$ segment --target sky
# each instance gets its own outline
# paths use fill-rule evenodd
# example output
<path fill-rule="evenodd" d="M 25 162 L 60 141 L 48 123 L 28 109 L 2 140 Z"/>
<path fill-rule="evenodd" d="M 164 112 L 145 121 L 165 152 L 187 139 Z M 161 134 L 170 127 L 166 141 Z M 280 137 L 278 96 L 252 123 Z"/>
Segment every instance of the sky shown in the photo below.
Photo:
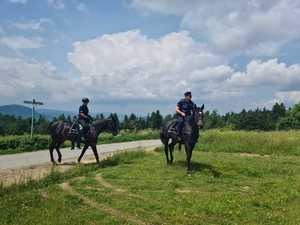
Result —
<path fill-rule="evenodd" d="M 294 0 L 116 0 L 0 0 L 0 105 L 9 104 L 22 104 L 23 100 L 37 99 L 44 102 L 46 108 L 74 111 L 78 110 L 82 97 L 91 98 L 90 108 L 92 112 L 108 112 L 145 114 L 158 109 L 164 114 L 174 113 L 176 104 L 186 90 L 192 91 L 194 102 L 199 105 L 205 104 L 206 109 L 213 110 L 223 113 L 232 111 L 237 112 L 244 108 L 249 109 L 259 107 L 271 108 L 275 102 L 282 102 L 290 106 L 300 101 L 300 27 L 298 21 L 300 17 L 300 1 Z"/>

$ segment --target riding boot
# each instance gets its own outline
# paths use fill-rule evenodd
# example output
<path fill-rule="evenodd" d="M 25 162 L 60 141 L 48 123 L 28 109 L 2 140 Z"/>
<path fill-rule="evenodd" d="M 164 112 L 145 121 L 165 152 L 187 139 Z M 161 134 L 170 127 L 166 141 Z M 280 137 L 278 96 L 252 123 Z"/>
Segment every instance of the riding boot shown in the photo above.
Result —
<path fill-rule="evenodd" d="M 182 131 L 184 123 L 184 120 L 181 116 L 178 120 L 176 128 L 177 138 L 178 141 L 181 141 Z"/>

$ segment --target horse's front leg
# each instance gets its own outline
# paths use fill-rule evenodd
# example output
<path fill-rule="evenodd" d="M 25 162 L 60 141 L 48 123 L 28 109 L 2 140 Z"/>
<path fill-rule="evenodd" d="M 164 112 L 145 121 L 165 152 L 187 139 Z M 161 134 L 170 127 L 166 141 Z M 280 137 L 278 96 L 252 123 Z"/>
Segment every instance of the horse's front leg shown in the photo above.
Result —
<path fill-rule="evenodd" d="M 187 164 L 187 172 L 190 173 L 191 171 L 191 160 L 193 148 L 193 145 L 189 143 L 185 143 L 186 158 Z"/>
<path fill-rule="evenodd" d="M 59 148 L 60 148 L 61 143 L 58 143 L 55 148 L 56 148 L 56 149 L 58 156 L 58 162 L 61 163 L 62 155 Z"/>
<path fill-rule="evenodd" d="M 82 158 L 89 146 L 89 144 L 85 143 L 85 144 L 80 155 L 78 159 L 78 162 L 79 164 Z"/>
<path fill-rule="evenodd" d="M 49 149 L 51 162 L 54 164 L 56 164 L 55 160 L 54 159 L 53 153 L 55 145 L 54 141 L 52 139 Z"/>
<path fill-rule="evenodd" d="M 170 163 L 168 153 L 169 149 L 168 151 L 168 143 L 164 143 L 164 149 L 166 157 L 167 164 L 169 164 Z"/>

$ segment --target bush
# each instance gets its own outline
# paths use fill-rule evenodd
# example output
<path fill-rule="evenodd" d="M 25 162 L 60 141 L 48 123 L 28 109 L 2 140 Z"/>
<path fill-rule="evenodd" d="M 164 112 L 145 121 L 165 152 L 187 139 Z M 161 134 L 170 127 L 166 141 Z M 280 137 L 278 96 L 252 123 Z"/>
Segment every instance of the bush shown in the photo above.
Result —
<path fill-rule="evenodd" d="M 14 150 L 14 152 L 19 151 L 31 151 L 43 149 L 47 149 L 49 146 L 49 142 L 50 140 L 48 136 L 44 135 L 37 135 L 35 136 L 31 139 L 29 135 L 23 135 L 21 136 L 5 136 L 0 138 L 0 154 L 4 154 L 4 151 Z"/>
<path fill-rule="evenodd" d="M 280 119 L 277 125 L 277 129 L 280 130 L 298 129 L 300 128 L 300 122 L 294 117 L 284 117 Z"/>

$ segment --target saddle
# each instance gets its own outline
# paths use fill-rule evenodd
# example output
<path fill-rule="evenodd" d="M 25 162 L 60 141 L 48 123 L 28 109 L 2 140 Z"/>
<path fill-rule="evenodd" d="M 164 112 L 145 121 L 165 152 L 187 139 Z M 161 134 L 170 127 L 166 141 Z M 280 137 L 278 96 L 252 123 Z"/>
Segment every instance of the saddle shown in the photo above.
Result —
<path fill-rule="evenodd" d="M 167 126 L 167 130 L 168 136 L 174 139 L 178 139 L 176 140 L 181 141 L 181 137 L 180 137 L 176 134 L 178 133 L 176 128 L 177 126 L 178 121 L 176 120 L 172 120 L 172 122 L 171 120 Z"/>
<path fill-rule="evenodd" d="M 167 127 L 168 133 L 173 133 L 177 134 L 177 128 L 176 130 L 177 120 L 172 120 L 168 125 Z"/>
<path fill-rule="evenodd" d="M 74 119 L 69 131 L 69 134 L 72 135 L 76 135 L 76 136 L 80 134 L 80 132 L 83 128 L 81 124 L 79 123 L 78 119 Z"/>

